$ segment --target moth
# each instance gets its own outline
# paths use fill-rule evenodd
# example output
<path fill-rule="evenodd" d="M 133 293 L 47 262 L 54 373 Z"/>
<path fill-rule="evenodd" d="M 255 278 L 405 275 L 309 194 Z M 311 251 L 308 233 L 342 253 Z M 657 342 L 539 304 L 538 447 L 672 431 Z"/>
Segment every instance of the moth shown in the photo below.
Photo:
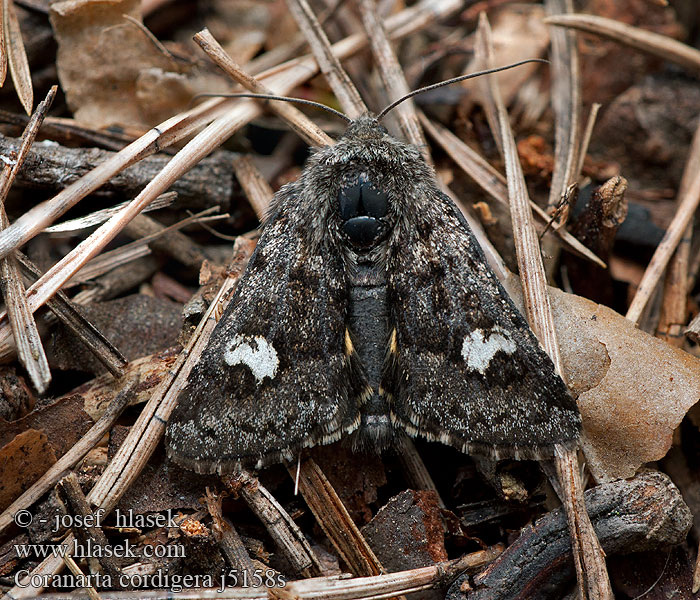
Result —
<path fill-rule="evenodd" d="M 439 188 L 434 172 L 417 148 L 392 137 L 376 118 L 368 114 L 352 121 L 335 145 L 314 150 L 298 180 L 279 189 L 253 256 L 198 363 L 194 367 L 166 430 L 167 454 L 178 464 L 201 473 L 231 473 L 245 466 L 259 467 L 294 459 L 302 449 L 352 435 L 357 446 L 382 450 L 402 433 L 448 444 L 466 453 L 498 458 L 539 459 L 553 456 L 556 447 L 575 445 L 582 425 L 576 404 L 549 358 L 488 265 L 482 251 L 459 210 Z"/>

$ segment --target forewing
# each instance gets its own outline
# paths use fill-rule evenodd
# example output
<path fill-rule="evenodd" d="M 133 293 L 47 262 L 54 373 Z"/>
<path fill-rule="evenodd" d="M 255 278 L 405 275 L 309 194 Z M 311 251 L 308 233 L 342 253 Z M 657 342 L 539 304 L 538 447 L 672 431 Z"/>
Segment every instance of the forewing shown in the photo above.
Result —
<path fill-rule="evenodd" d="M 396 332 L 392 334 L 383 387 L 392 397 L 392 420 L 407 431 L 454 446 L 466 452 L 501 458 L 541 458 L 553 455 L 555 444 L 572 445 L 579 435 L 580 418 L 574 401 L 550 360 L 487 264 L 482 252 L 462 216 L 447 197 L 436 192 L 432 197 L 416 198 L 409 215 L 391 240 L 388 257 L 388 290 L 391 324 Z"/>
<path fill-rule="evenodd" d="M 298 449 L 320 443 L 329 443 L 357 426 L 359 417 L 356 398 L 363 387 L 362 374 L 356 372 L 345 353 L 345 322 L 347 310 L 347 285 L 341 255 L 326 248 L 313 251 L 303 234 L 305 225 L 294 207 L 296 199 L 288 198 L 265 228 L 255 252 L 231 302 L 214 330 L 210 343 L 189 377 L 189 381 L 169 422 L 167 433 L 168 453 L 179 463 L 200 472 L 231 472 L 243 465 L 263 465 L 284 459 L 292 459 Z"/>

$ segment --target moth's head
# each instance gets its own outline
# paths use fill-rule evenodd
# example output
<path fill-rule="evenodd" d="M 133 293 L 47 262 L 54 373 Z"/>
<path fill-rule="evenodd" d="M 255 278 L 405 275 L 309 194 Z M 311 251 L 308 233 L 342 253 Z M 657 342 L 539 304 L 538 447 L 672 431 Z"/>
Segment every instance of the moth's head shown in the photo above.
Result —
<path fill-rule="evenodd" d="M 335 145 L 320 149 L 314 157 L 313 168 L 307 171 L 308 189 L 313 189 L 317 200 L 326 200 L 329 211 L 329 218 L 340 235 L 357 253 L 364 254 L 373 251 L 381 246 L 394 227 L 399 216 L 421 186 L 430 186 L 433 180 L 430 170 L 418 148 L 392 137 L 375 116 L 367 113 L 352 121 Z"/>
<path fill-rule="evenodd" d="M 373 114 L 367 113 L 350 122 L 350 123 L 340 140 L 350 139 L 355 140 L 380 141 L 387 137 L 391 137 L 388 131 Z"/>

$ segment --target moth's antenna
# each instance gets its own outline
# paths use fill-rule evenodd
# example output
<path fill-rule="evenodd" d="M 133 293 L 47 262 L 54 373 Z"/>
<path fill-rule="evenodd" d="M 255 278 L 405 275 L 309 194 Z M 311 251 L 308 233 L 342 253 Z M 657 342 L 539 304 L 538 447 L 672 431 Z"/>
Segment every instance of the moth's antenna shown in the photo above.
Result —
<path fill-rule="evenodd" d="M 441 82 L 417 89 L 409 93 L 395 101 L 382 110 L 377 116 L 377 120 L 381 120 L 385 115 L 401 103 L 410 98 L 423 93 L 458 82 L 473 78 L 506 70 L 520 66 L 524 64 L 535 62 L 544 63 L 549 63 L 549 61 L 542 59 L 528 59 L 501 67 L 494 68 L 452 78 Z"/>
<path fill-rule="evenodd" d="M 341 112 L 334 109 L 324 104 L 306 99 L 265 94 L 251 93 L 201 93 L 194 96 L 192 100 L 202 97 L 216 97 L 239 98 L 255 98 L 259 99 L 281 101 L 307 105 L 322 109 L 341 118 L 349 123 L 353 120 Z"/>

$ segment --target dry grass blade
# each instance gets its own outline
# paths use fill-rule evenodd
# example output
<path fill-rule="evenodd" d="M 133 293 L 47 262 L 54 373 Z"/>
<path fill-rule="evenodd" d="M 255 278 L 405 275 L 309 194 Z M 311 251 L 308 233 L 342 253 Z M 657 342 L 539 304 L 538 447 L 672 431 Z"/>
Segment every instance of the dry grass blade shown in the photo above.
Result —
<path fill-rule="evenodd" d="M 548 24 L 574 28 L 587 32 L 606 37 L 635 48 L 658 56 L 666 60 L 674 62 L 695 72 L 700 71 L 700 51 L 668 37 L 628 25 L 612 19 L 592 15 L 576 14 L 569 15 L 559 15 L 548 17 L 544 22 Z"/>
<path fill-rule="evenodd" d="M 689 262 L 691 250 L 691 243 L 693 228 L 691 223 L 686 230 L 669 264 L 664 282 L 663 299 L 660 314 L 659 323 L 656 329 L 657 335 L 673 346 L 682 347 L 684 343 L 684 337 L 683 330 L 686 324 L 688 295 L 690 291 L 689 286 Z"/>
<path fill-rule="evenodd" d="M 39 333 L 26 299 L 24 285 L 16 255 L 13 253 L 0 260 L 0 287 L 5 300 L 7 313 L 17 349 L 19 359 L 26 369 L 34 386 L 41 395 L 45 392 L 51 380 L 51 374 Z M 0 177 L 0 229 L 4 230 L 10 225 L 5 210 L 5 200 L 20 168 L 26 159 L 29 150 L 35 139 L 42 122 L 52 103 L 57 92 L 57 87 L 53 86 L 30 119 L 23 134 L 21 145 L 15 158 L 3 167 Z"/>
<path fill-rule="evenodd" d="M 83 581 L 89 581 L 78 565 L 71 556 L 65 556 L 64 561 L 66 565 L 73 575 L 75 575 L 79 580 Z M 101 597 L 96 590 L 92 585 L 88 585 L 85 589 L 86 589 L 88 596 L 91 600 L 101 600 Z"/>
<path fill-rule="evenodd" d="M 645 271 L 626 315 L 629 320 L 638 323 L 648 302 L 655 290 L 666 267 L 682 238 L 700 204 L 700 125 L 695 133 L 680 185 L 676 212 L 663 237 L 655 251 Z"/>
<path fill-rule="evenodd" d="M 443 149 L 465 173 L 471 177 L 484 191 L 504 206 L 509 206 L 507 185 L 504 177 L 482 157 L 446 128 L 429 120 L 424 114 L 419 112 L 419 117 L 425 129 L 440 145 Z M 605 263 L 565 229 L 553 230 L 567 249 L 588 259 L 605 269 Z M 529 205 L 540 222 L 542 230 L 545 224 L 549 222 L 550 218 L 545 211 L 531 200 Z"/>
<path fill-rule="evenodd" d="M 247 73 L 236 63 L 232 60 L 220 45 L 207 29 L 196 34 L 193 38 L 212 61 L 236 81 L 252 92 L 263 94 L 273 94 L 272 90 Z M 332 139 L 301 112 L 289 103 L 272 101 L 267 104 L 271 109 L 289 124 L 291 128 L 299 134 L 301 138 L 311 145 L 329 145 L 333 143 Z"/>
<path fill-rule="evenodd" d="M 321 70 L 347 116 L 354 118 L 368 111 L 355 86 L 342 68 L 338 59 L 333 52 L 331 45 L 321 26 L 306 0 L 288 0 L 287 4 L 300 29 L 307 39 L 309 44 Z"/>
<path fill-rule="evenodd" d="M 551 32 L 551 65 L 552 79 L 551 100 L 555 115 L 555 158 L 548 204 L 549 209 L 557 206 L 571 184 L 576 182 L 577 173 L 580 127 L 579 123 L 581 107 L 580 89 L 581 87 L 576 32 L 554 27 Z M 546 7 L 549 14 L 573 12 L 572 0 L 547 0 Z"/>
<path fill-rule="evenodd" d="M 367 33 L 373 55 L 388 97 L 388 101 L 392 102 L 406 95 L 411 91 L 406 81 L 403 71 L 389 42 L 384 26 L 377 17 L 378 12 L 375 0 L 358 0 L 363 23 Z M 425 139 L 423 135 L 413 101 L 407 100 L 396 108 L 400 128 L 405 138 L 411 143 L 420 148 L 429 164 L 432 162 Z"/>
<path fill-rule="evenodd" d="M 0 5 L 0 87 L 3 86 L 6 79 L 7 71 L 7 52 L 5 36 L 5 32 L 7 16 L 7 13 L 4 8 L 4 1 Z"/>
<path fill-rule="evenodd" d="M 558 373 L 564 373 L 557 340 L 538 239 L 533 225 L 526 187 L 507 113 L 494 80 L 489 78 L 490 94 L 498 115 L 505 159 L 515 245 L 528 322 L 552 360 Z M 568 520 L 580 597 L 583 598 L 612 600 L 613 596 L 602 551 L 585 508 L 576 454 L 574 450 L 561 449 L 555 463 L 563 494 L 562 499 Z M 488 63 L 492 54 L 489 25 L 483 14 L 479 24 L 478 36 L 482 38 L 477 44 L 478 48 L 485 50 Z"/>
<path fill-rule="evenodd" d="M 593 130 L 601 104 L 597 103 L 592 103 L 584 132 L 582 136 L 581 143 L 578 153 L 578 163 L 575 170 L 576 179 L 580 177 L 592 135 Z"/>
<path fill-rule="evenodd" d="M 332 486 L 316 463 L 310 458 L 301 460 L 298 474 L 299 490 L 316 519 L 339 554 L 355 575 L 366 576 L 382 574 L 384 570 L 380 562 L 355 524 Z M 297 479 L 297 467 L 289 466 L 288 470 L 293 479 Z"/>
<path fill-rule="evenodd" d="M 18 21 L 12 0 L 3 0 L 3 32 L 10 72 L 18 97 L 26 113 L 31 114 L 33 105 L 33 90 L 30 70 Z"/>
<path fill-rule="evenodd" d="M 82 217 L 65 221 L 45 229 L 43 233 L 72 235 L 80 231 L 100 224 L 106 221 L 120 210 L 126 206 L 129 202 L 123 202 L 112 207 L 95 211 Z M 144 212 L 152 211 L 164 208 L 172 205 L 177 196 L 177 192 L 169 192 L 158 197 Z"/>

